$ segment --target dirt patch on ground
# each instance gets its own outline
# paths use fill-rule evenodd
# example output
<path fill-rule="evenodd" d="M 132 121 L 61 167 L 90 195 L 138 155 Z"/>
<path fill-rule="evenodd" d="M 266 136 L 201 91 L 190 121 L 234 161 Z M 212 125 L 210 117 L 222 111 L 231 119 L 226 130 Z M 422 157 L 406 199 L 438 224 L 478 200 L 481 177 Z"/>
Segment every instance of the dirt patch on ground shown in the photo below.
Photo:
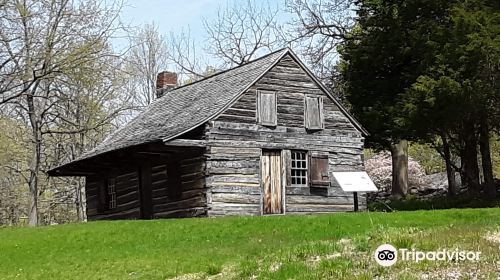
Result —
<path fill-rule="evenodd" d="M 438 279 L 453 279 L 451 280 L 460 279 L 480 280 L 487 279 L 500 279 L 500 268 L 494 260 L 493 262 L 486 262 L 481 264 L 477 263 L 473 264 L 455 264 L 451 266 L 439 268 L 429 271 L 419 273 L 419 279 L 427 279 L 431 280 Z"/>
<path fill-rule="evenodd" d="M 490 232 L 489 232 L 485 235 L 485 239 L 491 242 L 495 243 L 500 244 L 500 230 L 496 230 L 498 231 Z"/>
<path fill-rule="evenodd" d="M 169 278 L 166 280 L 195 280 L 206 279 L 207 275 L 204 273 L 188 273 L 190 274 L 184 274 L 173 278 Z"/>
<path fill-rule="evenodd" d="M 216 280 L 231 279 L 235 279 L 236 275 L 235 267 L 233 266 L 224 266 L 221 272 L 217 274 L 213 275 L 209 275 L 206 273 L 202 272 L 196 273 L 192 273 L 180 275 L 176 277 L 167 279 L 168 280 Z"/>

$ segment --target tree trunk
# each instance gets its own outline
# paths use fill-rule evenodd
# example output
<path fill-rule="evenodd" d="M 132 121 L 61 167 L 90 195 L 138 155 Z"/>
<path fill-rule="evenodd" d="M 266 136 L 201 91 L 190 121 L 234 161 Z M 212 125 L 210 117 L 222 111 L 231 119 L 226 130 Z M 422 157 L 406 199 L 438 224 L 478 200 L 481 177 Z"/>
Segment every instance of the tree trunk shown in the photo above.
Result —
<path fill-rule="evenodd" d="M 465 155 L 464 151 L 461 150 L 460 153 L 460 166 L 459 170 L 456 170 L 459 172 L 460 178 L 462 184 L 462 188 L 463 188 L 467 191 L 469 191 L 465 173 L 465 168 L 464 164 L 466 160 L 465 159 Z"/>
<path fill-rule="evenodd" d="M 477 146 L 477 139 L 475 134 L 473 132 L 465 137 L 465 145 L 463 153 L 463 168 L 465 183 L 469 190 L 470 191 L 476 194 L 480 192 L 479 171 L 478 163 Z"/>
<path fill-rule="evenodd" d="M 82 220 L 81 215 L 82 217 L 81 208 L 81 202 L 80 195 L 81 197 L 80 188 L 80 184 L 78 178 L 75 185 L 75 207 L 77 214 L 77 220 L 80 221 Z"/>
<path fill-rule="evenodd" d="M 35 170 L 34 164 L 37 164 L 33 162 L 31 168 L 30 172 L 29 187 L 29 200 L 28 225 L 31 226 L 37 226 L 38 224 L 38 175 Z"/>
<path fill-rule="evenodd" d="M 38 178 L 40 169 L 41 147 L 41 135 L 39 122 L 35 111 L 35 107 L 33 93 L 31 92 L 27 97 L 28 113 L 32 131 L 32 140 L 34 143 L 33 155 L 30 166 L 30 175 L 28 184 L 29 186 L 29 205 L 28 226 L 37 226 L 39 222 L 38 211 L 38 199 L 39 195 L 38 188 Z"/>
<path fill-rule="evenodd" d="M 82 181 L 81 179 L 77 179 L 75 193 L 75 204 L 77 213 L 77 217 L 78 221 L 84 221 L 85 219 L 85 212 L 83 198 L 83 191 L 82 193 L 83 187 Z"/>
<path fill-rule="evenodd" d="M 398 143 L 391 145 L 392 167 L 392 195 L 396 197 L 403 197 L 407 195 L 408 189 L 408 144 L 407 140 L 400 140 Z"/>
<path fill-rule="evenodd" d="M 496 187 L 494 181 L 493 171 L 492 166 L 491 153 L 489 139 L 490 141 L 489 133 L 489 129 L 487 120 L 484 116 L 481 120 L 480 134 L 479 139 L 480 149 L 484 179 L 484 187 L 485 195 L 489 198 L 495 198 L 497 195 Z"/>
<path fill-rule="evenodd" d="M 457 188 L 455 177 L 455 172 L 453 168 L 452 163 L 451 154 L 449 145 L 448 140 L 444 134 L 442 132 L 441 137 L 443 144 L 443 156 L 445 161 L 448 183 L 448 195 L 450 196 L 454 196 L 458 193 Z"/>
<path fill-rule="evenodd" d="M 39 144 L 35 144 L 35 149 L 32 160 L 30 168 L 29 189 L 29 207 L 28 226 L 36 226 L 39 224 L 38 201 L 39 196 L 38 185 L 38 180 L 40 165 L 40 148 Z"/>

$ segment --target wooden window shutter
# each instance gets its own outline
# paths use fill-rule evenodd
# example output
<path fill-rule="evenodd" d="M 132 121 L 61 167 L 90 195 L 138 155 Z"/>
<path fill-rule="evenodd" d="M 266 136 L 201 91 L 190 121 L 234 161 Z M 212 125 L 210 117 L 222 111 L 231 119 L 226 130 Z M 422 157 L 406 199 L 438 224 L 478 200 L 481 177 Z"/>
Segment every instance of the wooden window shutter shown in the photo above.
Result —
<path fill-rule="evenodd" d="M 312 152 L 310 158 L 310 182 L 311 186 L 330 186 L 329 169 L 328 153 L 324 153 Z"/>
<path fill-rule="evenodd" d="M 319 130 L 323 129 L 323 101 L 322 97 L 308 96 L 306 94 L 305 101 L 305 123 L 306 129 L 313 130 Z"/>
<path fill-rule="evenodd" d="M 97 211 L 100 213 L 104 212 L 104 211 L 108 210 L 108 196 L 107 189 L 106 180 L 100 180 L 96 182 L 98 194 L 97 192 Z"/>
<path fill-rule="evenodd" d="M 258 112 L 258 123 L 267 126 L 277 126 L 277 108 L 276 93 L 267 91 L 258 91 L 258 107 L 257 105 Z"/>
<path fill-rule="evenodd" d="M 167 195 L 172 199 L 179 199 L 182 194 L 182 180 L 181 176 L 182 171 L 181 166 L 181 161 L 177 156 L 173 156 L 168 160 L 167 167 Z"/>

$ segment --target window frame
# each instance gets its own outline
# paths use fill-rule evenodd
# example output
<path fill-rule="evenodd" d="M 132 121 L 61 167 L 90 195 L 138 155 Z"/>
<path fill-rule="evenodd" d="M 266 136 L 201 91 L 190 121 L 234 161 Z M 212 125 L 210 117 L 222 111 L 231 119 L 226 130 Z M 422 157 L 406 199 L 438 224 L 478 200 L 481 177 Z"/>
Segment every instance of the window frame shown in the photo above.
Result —
<path fill-rule="evenodd" d="M 113 210 L 117 208 L 116 193 L 116 179 L 114 178 L 108 178 L 106 181 L 106 204 L 107 210 Z"/>
<path fill-rule="evenodd" d="M 277 111 L 277 92 L 275 91 L 259 90 L 257 90 L 257 108 L 256 113 L 257 123 L 264 126 L 269 126 L 273 127 L 277 126 L 277 120 L 278 116 Z M 273 121 L 269 122 L 263 120 L 261 113 L 263 111 L 262 108 L 262 95 L 265 94 L 272 94 L 274 98 L 274 110 Z"/>
<path fill-rule="evenodd" d="M 309 187 L 309 176 L 310 170 L 309 155 L 308 151 L 300 150 L 290 150 L 290 185 L 293 187 Z M 295 171 L 301 172 L 299 171 L 305 171 L 305 175 L 299 174 L 301 175 L 294 175 Z M 295 183 L 293 182 L 298 179 L 300 180 L 304 179 L 306 183 Z M 297 162 L 305 163 L 305 167 L 297 167 Z M 295 156 L 299 153 L 305 157 L 299 159 Z"/>
<path fill-rule="evenodd" d="M 319 130 L 323 130 L 324 128 L 324 123 L 323 102 L 323 96 L 309 95 L 306 94 L 304 97 L 304 127 L 308 130 L 312 131 Z M 320 124 L 319 126 L 312 126 L 310 120 L 312 119 L 311 116 L 312 113 L 310 112 L 307 99 L 317 99 L 318 105 L 318 111 L 319 115 L 318 116 Z"/>

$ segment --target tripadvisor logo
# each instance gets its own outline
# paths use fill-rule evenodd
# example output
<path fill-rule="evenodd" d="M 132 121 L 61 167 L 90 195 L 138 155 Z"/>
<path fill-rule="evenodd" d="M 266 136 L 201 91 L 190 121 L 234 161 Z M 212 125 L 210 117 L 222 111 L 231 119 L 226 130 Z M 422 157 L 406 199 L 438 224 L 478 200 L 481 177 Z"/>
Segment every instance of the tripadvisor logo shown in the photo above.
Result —
<path fill-rule="evenodd" d="M 452 261 L 456 262 L 461 261 L 479 261 L 481 252 L 473 251 L 467 251 L 456 249 L 452 250 L 444 249 L 436 251 L 429 251 L 425 252 L 412 249 L 411 250 L 403 248 L 398 250 L 393 246 L 389 244 L 383 244 L 378 247 L 375 252 L 374 257 L 377 263 L 382 266 L 386 267 L 394 265 L 397 262 L 398 258 L 403 261 L 411 261 L 418 262 L 426 260 L 431 261 Z"/>
<path fill-rule="evenodd" d="M 377 263 L 382 266 L 386 267 L 391 266 L 397 262 L 397 249 L 393 246 L 389 244 L 383 244 L 378 247 L 375 252 L 374 256 Z"/>

